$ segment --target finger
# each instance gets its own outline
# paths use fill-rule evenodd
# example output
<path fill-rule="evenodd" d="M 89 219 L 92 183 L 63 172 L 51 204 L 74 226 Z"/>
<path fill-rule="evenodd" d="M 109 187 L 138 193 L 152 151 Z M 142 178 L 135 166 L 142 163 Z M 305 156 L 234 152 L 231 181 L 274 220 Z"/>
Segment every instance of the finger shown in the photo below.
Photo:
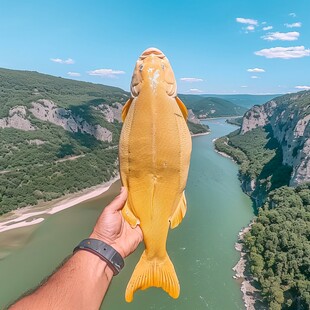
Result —
<path fill-rule="evenodd" d="M 135 229 L 135 230 L 137 234 L 139 239 L 137 240 L 139 240 L 139 244 L 143 239 L 143 235 L 142 231 L 138 225 L 137 225 Z"/>
<path fill-rule="evenodd" d="M 120 194 L 110 203 L 107 207 L 108 210 L 114 212 L 121 210 L 124 206 L 126 202 L 127 198 L 128 195 L 127 190 L 124 186 L 123 188 L 122 186 Z"/>

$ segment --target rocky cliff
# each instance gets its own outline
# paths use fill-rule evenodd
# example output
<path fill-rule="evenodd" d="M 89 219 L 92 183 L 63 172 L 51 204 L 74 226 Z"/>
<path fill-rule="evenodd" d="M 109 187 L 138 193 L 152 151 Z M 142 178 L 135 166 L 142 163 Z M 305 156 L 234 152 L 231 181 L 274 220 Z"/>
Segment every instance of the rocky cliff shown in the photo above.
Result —
<path fill-rule="evenodd" d="M 297 93 L 285 95 L 274 99 L 260 106 L 255 106 L 245 113 L 241 128 L 241 135 L 258 127 L 263 127 L 267 125 L 271 126 L 273 135 L 278 141 L 281 146 L 283 155 L 283 163 L 292 167 L 293 171 L 291 176 L 290 185 L 294 186 L 304 182 L 310 182 L 310 95 L 310 91 L 305 91 Z"/>
<path fill-rule="evenodd" d="M 105 128 L 97 124 L 96 125 L 88 123 L 81 115 L 76 115 L 69 109 L 58 107 L 53 101 L 45 99 L 41 99 L 31 103 L 32 107 L 30 109 L 25 106 L 16 106 L 10 109 L 8 116 L 0 119 L 0 128 L 13 128 L 28 131 L 36 130 L 38 129 L 31 121 L 32 117 L 60 126 L 67 131 L 75 133 L 79 132 L 89 134 L 93 136 L 98 140 L 112 142 L 112 132 Z M 93 108 L 102 112 L 102 114 L 105 120 L 111 123 L 115 120 L 120 121 L 122 105 L 116 102 L 114 107 L 103 104 Z"/>

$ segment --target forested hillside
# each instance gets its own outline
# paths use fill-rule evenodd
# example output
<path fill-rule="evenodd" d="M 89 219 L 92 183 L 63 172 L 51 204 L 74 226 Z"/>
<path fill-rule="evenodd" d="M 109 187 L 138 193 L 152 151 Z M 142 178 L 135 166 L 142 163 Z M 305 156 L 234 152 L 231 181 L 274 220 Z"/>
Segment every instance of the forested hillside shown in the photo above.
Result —
<path fill-rule="evenodd" d="M 255 106 L 245 113 L 240 129 L 226 136 L 219 139 L 215 142 L 216 149 L 229 155 L 239 164 L 240 177 L 243 190 L 253 198 L 258 211 L 258 215 L 245 239 L 245 245 L 251 273 L 260 285 L 262 294 L 272 310 L 289 309 L 310 309 L 310 158 L 310 91 L 280 96 L 262 106 Z"/>
<path fill-rule="evenodd" d="M 211 97 L 206 97 L 198 95 L 187 95 L 181 94 L 183 95 L 178 96 L 183 100 L 187 107 L 193 111 L 198 118 L 207 118 L 229 116 L 241 116 L 245 113 L 247 109 L 224 99 Z"/>
<path fill-rule="evenodd" d="M 0 69 L 0 215 L 14 209 L 30 205 L 34 205 L 41 201 L 46 201 L 96 185 L 109 180 L 118 173 L 118 144 L 121 127 L 121 111 L 130 94 L 119 88 L 61 78 L 35 72 Z M 208 131 L 207 127 L 197 123 L 188 123 L 192 133 L 200 133 Z"/>
<path fill-rule="evenodd" d="M 261 105 L 281 95 L 274 95 L 276 94 L 270 95 L 260 95 L 240 94 L 211 94 L 209 95 L 203 95 L 201 96 L 208 97 L 212 97 L 224 99 L 233 103 L 239 106 L 240 106 L 244 107 L 248 109 L 255 105 Z"/>
<path fill-rule="evenodd" d="M 220 138 L 215 141 L 215 146 L 218 151 L 226 153 L 234 159 L 240 166 L 240 178 L 243 190 L 252 197 L 259 207 L 266 198 L 267 193 L 272 190 L 281 186 L 289 185 L 292 169 L 290 166 L 283 164 L 283 154 L 279 143 L 272 135 L 270 126 L 256 128 L 242 135 L 239 134 L 239 129 L 226 136 Z"/>
<path fill-rule="evenodd" d="M 306 183 L 295 188 L 283 187 L 275 190 L 270 193 L 266 202 L 260 210 L 257 218 L 250 231 L 245 237 L 245 244 L 249 254 L 250 265 L 251 271 L 262 287 L 262 293 L 268 302 L 269 306 L 271 310 L 289 309 L 296 309 L 305 310 L 310 308 L 310 183 Z"/>

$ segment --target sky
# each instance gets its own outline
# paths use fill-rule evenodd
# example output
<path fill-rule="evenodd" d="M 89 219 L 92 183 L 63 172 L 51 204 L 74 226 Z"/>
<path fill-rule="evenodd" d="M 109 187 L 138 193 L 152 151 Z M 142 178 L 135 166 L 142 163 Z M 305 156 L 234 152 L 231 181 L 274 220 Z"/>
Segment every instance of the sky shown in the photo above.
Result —
<path fill-rule="evenodd" d="M 157 0 L 90 0 L 86 1 L 8 0 L 0 0 L 0 67 L 19 70 L 29 70 L 66 78 L 120 87 L 128 92 L 135 63 L 140 54 L 149 47 L 156 47 L 162 50 L 169 60 L 175 73 L 179 93 L 206 94 L 279 94 L 310 89 L 310 0 L 302 0 Z"/>

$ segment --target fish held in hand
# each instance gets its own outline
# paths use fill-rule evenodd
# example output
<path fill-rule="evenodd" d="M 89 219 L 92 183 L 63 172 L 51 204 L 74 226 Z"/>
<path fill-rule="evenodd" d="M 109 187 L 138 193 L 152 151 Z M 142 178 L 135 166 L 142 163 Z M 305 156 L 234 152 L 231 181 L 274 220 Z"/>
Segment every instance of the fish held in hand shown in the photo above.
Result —
<path fill-rule="evenodd" d="M 122 213 L 126 221 L 133 227 L 140 225 L 144 236 L 145 249 L 135 269 L 127 286 L 125 296 L 126 302 L 131 302 L 135 291 L 139 289 L 144 290 L 151 286 L 160 287 L 168 293 L 172 298 L 178 298 L 180 291 L 180 285 L 173 265 L 167 253 L 166 244 L 169 227 L 174 228 L 179 225 L 186 213 L 186 201 L 184 191 L 186 184 L 190 162 L 191 146 L 191 137 L 186 123 L 187 111 L 185 106 L 177 96 L 176 82 L 173 71 L 167 58 L 161 51 L 155 48 L 149 48 L 143 52 L 137 61 L 134 71 L 131 84 L 131 97 L 124 106 L 122 111 L 123 125 L 119 146 L 120 171 L 122 183 L 128 190 L 128 198 Z"/>

